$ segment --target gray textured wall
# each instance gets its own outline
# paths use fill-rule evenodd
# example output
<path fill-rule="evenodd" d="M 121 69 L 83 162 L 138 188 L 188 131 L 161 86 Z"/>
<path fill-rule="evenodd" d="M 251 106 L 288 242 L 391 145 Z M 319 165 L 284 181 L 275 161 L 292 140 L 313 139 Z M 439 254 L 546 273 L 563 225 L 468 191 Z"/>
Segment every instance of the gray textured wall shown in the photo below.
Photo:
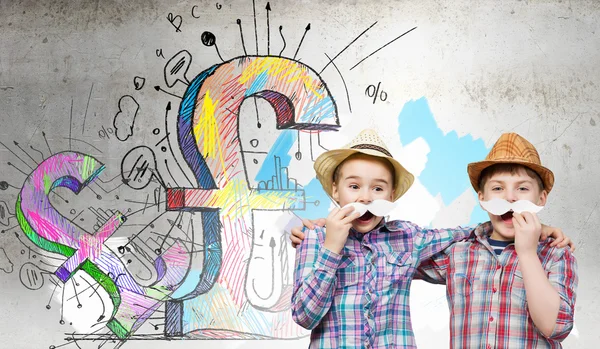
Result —
<path fill-rule="evenodd" d="M 567 348 L 597 348 L 600 340 L 600 281 L 595 263 L 600 244 L 594 232 L 600 222 L 598 171 L 600 167 L 600 44 L 599 33 L 600 3 L 596 1 L 302 1 L 274 0 L 266 11 L 266 2 L 245 0 L 179 1 L 0 1 L 0 210 L 0 281 L 3 348 L 91 347 L 160 348 L 216 347 L 245 348 L 307 347 L 307 338 L 290 323 L 287 305 L 293 252 L 284 233 L 296 222 L 293 215 L 315 217 L 326 214 L 329 202 L 313 180 L 312 161 L 324 148 L 338 147 L 366 126 L 379 130 L 394 153 L 418 179 L 394 215 L 423 225 L 446 226 L 474 223 L 485 218 L 476 202 L 466 176 L 465 164 L 484 156 L 501 132 L 520 132 L 538 148 L 544 164 L 555 172 L 557 183 L 541 216 L 546 224 L 560 227 L 576 242 L 580 281 L 576 310 L 576 328 L 563 344 Z M 225 114 L 224 106 L 236 104 L 240 134 L 227 139 L 242 146 L 229 152 L 245 161 L 231 174 L 245 186 L 271 188 L 269 202 L 229 187 L 229 197 L 243 197 L 254 210 L 215 199 L 222 209 L 220 245 L 205 246 L 211 228 L 208 215 L 166 209 L 166 187 L 192 187 L 195 175 L 177 144 L 178 110 L 188 86 L 171 75 L 190 81 L 210 66 L 247 54 L 274 55 L 269 64 L 277 64 L 283 45 L 280 27 L 286 42 L 282 56 L 296 59 L 281 69 L 309 75 L 315 90 L 296 89 L 285 75 L 268 83 L 296 95 L 297 114 L 315 124 L 341 124 L 338 132 L 311 133 L 277 129 L 273 110 L 264 99 L 242 101 L 243 95 L 222 91 L 212 82 L 214 117 L 208 104 L 204 122 L 196 129 L 208 143 L 202 145 L 216 168 L 229 159 L 219 158 L 231 144 L 216 143 L 218 133 L 231 124 L 210 123 Z M 27 179 L 61 170 L 43 167 L 62 153 L 76 158 L 75 151 L 104 163 L 104 172 L 77 195 L 65 188 L 57 188 L 48 196 L 48 207 L 69 222 L 83 233 L 96 231 L 119 211 L 129 218 L 108 240 L 99 242 L 95 251 L 129 273 L 128 280 L 147 291 L 158 277 L 152 260 L 180 247 L 187 258 L 179 269 L 169 264 L 167 285 L 178 287 L 162 288 L 150 319 L 130 333 L 133 338 L 157 341 L 119 340 L 104 326 L 114 308 L 106 290 L 82 270 L 63 283 L 55 273 L 68 257 L 31 243 L 15 216 L 16 199 Z M 445 347 L 448 340 L 447 315 L 443 287 L 414 282 L 412 291 L 413 323 L 420 348 Z M 220 254 L 221 267 L 215 287 L 184 302 L 174 288 L 192 289 L 213 260 L 203 260 L 208 252 Z M 241 340 L 181 341 L 178 330 L 192 338 L 221 338 L 223 334 L 193 330 L 222 328 Z M 166 63 L 183 49 L 193 58 L 188 68 L 173 68 L 180 56 L 165 70 Z M 309 106 L 317 91 L 328 103 L 302 115 L 302 103 Z M 218 49 L 204 45 L 203 32 L 214 33 Z M 135 161 L 141 155 L 151 165 L 143 175 Z M 228 74 L 245 73 L 236 60 Z M 415 26 L 412 31 L 370 56 L 370 54 Z M 182 314 L 167 308 L 166 303 L 182 306 Z M 286 338 L 290 341 L 259 341 L 255 338 Z M 83 240 L 64 243 L 76 249 Z M 237 20 L 242 20 L 243 45 Z M 163 340 L 169 327 L 172 341 Z M 66 236 L 59 223 L 53 229 Z M 278 255 L 265 263 L 262 256 Z M 135 308 L 136 301 L 122 301 Z"/>

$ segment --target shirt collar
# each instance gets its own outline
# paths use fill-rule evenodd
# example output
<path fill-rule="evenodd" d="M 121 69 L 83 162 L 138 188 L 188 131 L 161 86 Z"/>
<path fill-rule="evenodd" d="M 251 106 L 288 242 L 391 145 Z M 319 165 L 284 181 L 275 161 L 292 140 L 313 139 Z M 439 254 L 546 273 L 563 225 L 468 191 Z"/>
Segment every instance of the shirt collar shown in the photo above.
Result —
<path fill-rule="evenodd" d="M 387 222 L 385 217 L 383 217 L 383 218 L 376 227 L 375 227 L 370 231 L 366 233 L 360 233 L 355 230 L 356 229 L 350 228 L 349 235 L 354 236 L 362 235 L 362 236 L 373 233 L 380 232 L 390 232 L 390 230 L 387 225 L 393 224 L 394 221 L 390 221 L 393 223 Z"/>

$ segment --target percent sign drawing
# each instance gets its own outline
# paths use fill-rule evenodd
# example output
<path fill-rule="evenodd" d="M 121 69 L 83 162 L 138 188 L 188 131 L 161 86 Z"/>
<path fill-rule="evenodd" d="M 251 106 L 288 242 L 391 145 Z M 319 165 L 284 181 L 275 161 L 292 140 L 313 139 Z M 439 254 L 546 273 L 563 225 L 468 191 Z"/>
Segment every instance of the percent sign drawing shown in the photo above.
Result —
<path fill-rule="evenodd" d="M 102 139 L 110 139 L 110 135 L 114 135 L 114 129 L 109 127 L 108 129 L 103 126 L 102 126 L 100 130 L 98 132 L 98 136 Z"/>
<path fill-rule="evenodd" d="M 369 85 L 365 91 L 365 95 L 366 95 L 373 98 L 373 103 L 374 105 L 378 98 L 378 96 L 381 101 L 386 101 L 387 99 L 387 94 L 386 92 L 382 90 L 380 92 L 380 88 L 381 82 L 378 82 L 377 86 L 373 85 Z"/>

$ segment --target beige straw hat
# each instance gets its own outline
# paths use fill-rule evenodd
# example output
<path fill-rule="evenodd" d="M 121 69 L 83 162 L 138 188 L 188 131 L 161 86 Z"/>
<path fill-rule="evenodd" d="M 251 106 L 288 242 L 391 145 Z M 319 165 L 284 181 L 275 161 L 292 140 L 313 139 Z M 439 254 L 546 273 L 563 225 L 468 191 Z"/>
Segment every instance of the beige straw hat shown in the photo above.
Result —
<path fill-rule="evenodd" d="M 510 163 L 519 164 L 528 167 L 539 175 L 544 185 L 544 189 L 549 193 L 554 185 L 554 176 L 552 171 L 542 166 L 538 152 L 531 143 L 521 136 L 515 133 L 503 133 L 500 137 L 484 160 L 479 162 L 470 163 L 467 169 L 471 183 L 476 192 L 480 191 L 479 184 L 479 177 L 484 169 L 493 165 L 501 163 Z"/>
<path fill-rule="evenodd" d="M 400 198 L 410 187 L 414 180 L 414 176 L 409 172 L 396 160 L 392 156 L 387 147 L 374 130 L 365 129 L 348 144 L 341 148 L 328 151 L 320 155 L 315 161 L 314 166 L 318 179 L 329 196 L 332 196 L 332 192 L 333 176 L 336 169 L 343 161 L 351 155 L 356 153 L 360 153 L 387 159 L 392 165 L 394 169 L 394 201 Z"/>

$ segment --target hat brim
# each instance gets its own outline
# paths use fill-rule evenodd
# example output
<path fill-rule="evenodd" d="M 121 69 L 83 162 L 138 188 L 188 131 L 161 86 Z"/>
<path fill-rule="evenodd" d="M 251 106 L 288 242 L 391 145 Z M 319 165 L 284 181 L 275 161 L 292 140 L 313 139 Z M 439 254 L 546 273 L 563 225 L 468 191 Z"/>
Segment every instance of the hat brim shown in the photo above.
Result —
<path fill-rule="evenodd" d="M 548 194 L 554 186 L 554 175 L 552 171 L 542 166 L 517 158 L 512 159 L 508 158 L 506 159 L 481 161 L 468 164 L 467 171 L 472 185 L 476 192 L 480 192 L 479 183 L 479 179 L 482 171 L 491 166 L 497 164 L 518 164 L 531 169 L 539 175 L 544 185 L 544 189 Z"/>
<path fill-rule="evenodd" d="M 317 179 L 319 180 L 327 194 L 332 198 L 333 178 L 334 172 L 339 165 L 350 156 L 354 154 L 359 153 L 388 160 L 394 168 L 394 194 L 393 201 L 397 200 L 404 195 L 414 182 L 414 176 L 408 171 L 396 160 L 376 150 L 368 149 L 334 149 L 321 154 L 316 160 L 314 164 Z"/>

